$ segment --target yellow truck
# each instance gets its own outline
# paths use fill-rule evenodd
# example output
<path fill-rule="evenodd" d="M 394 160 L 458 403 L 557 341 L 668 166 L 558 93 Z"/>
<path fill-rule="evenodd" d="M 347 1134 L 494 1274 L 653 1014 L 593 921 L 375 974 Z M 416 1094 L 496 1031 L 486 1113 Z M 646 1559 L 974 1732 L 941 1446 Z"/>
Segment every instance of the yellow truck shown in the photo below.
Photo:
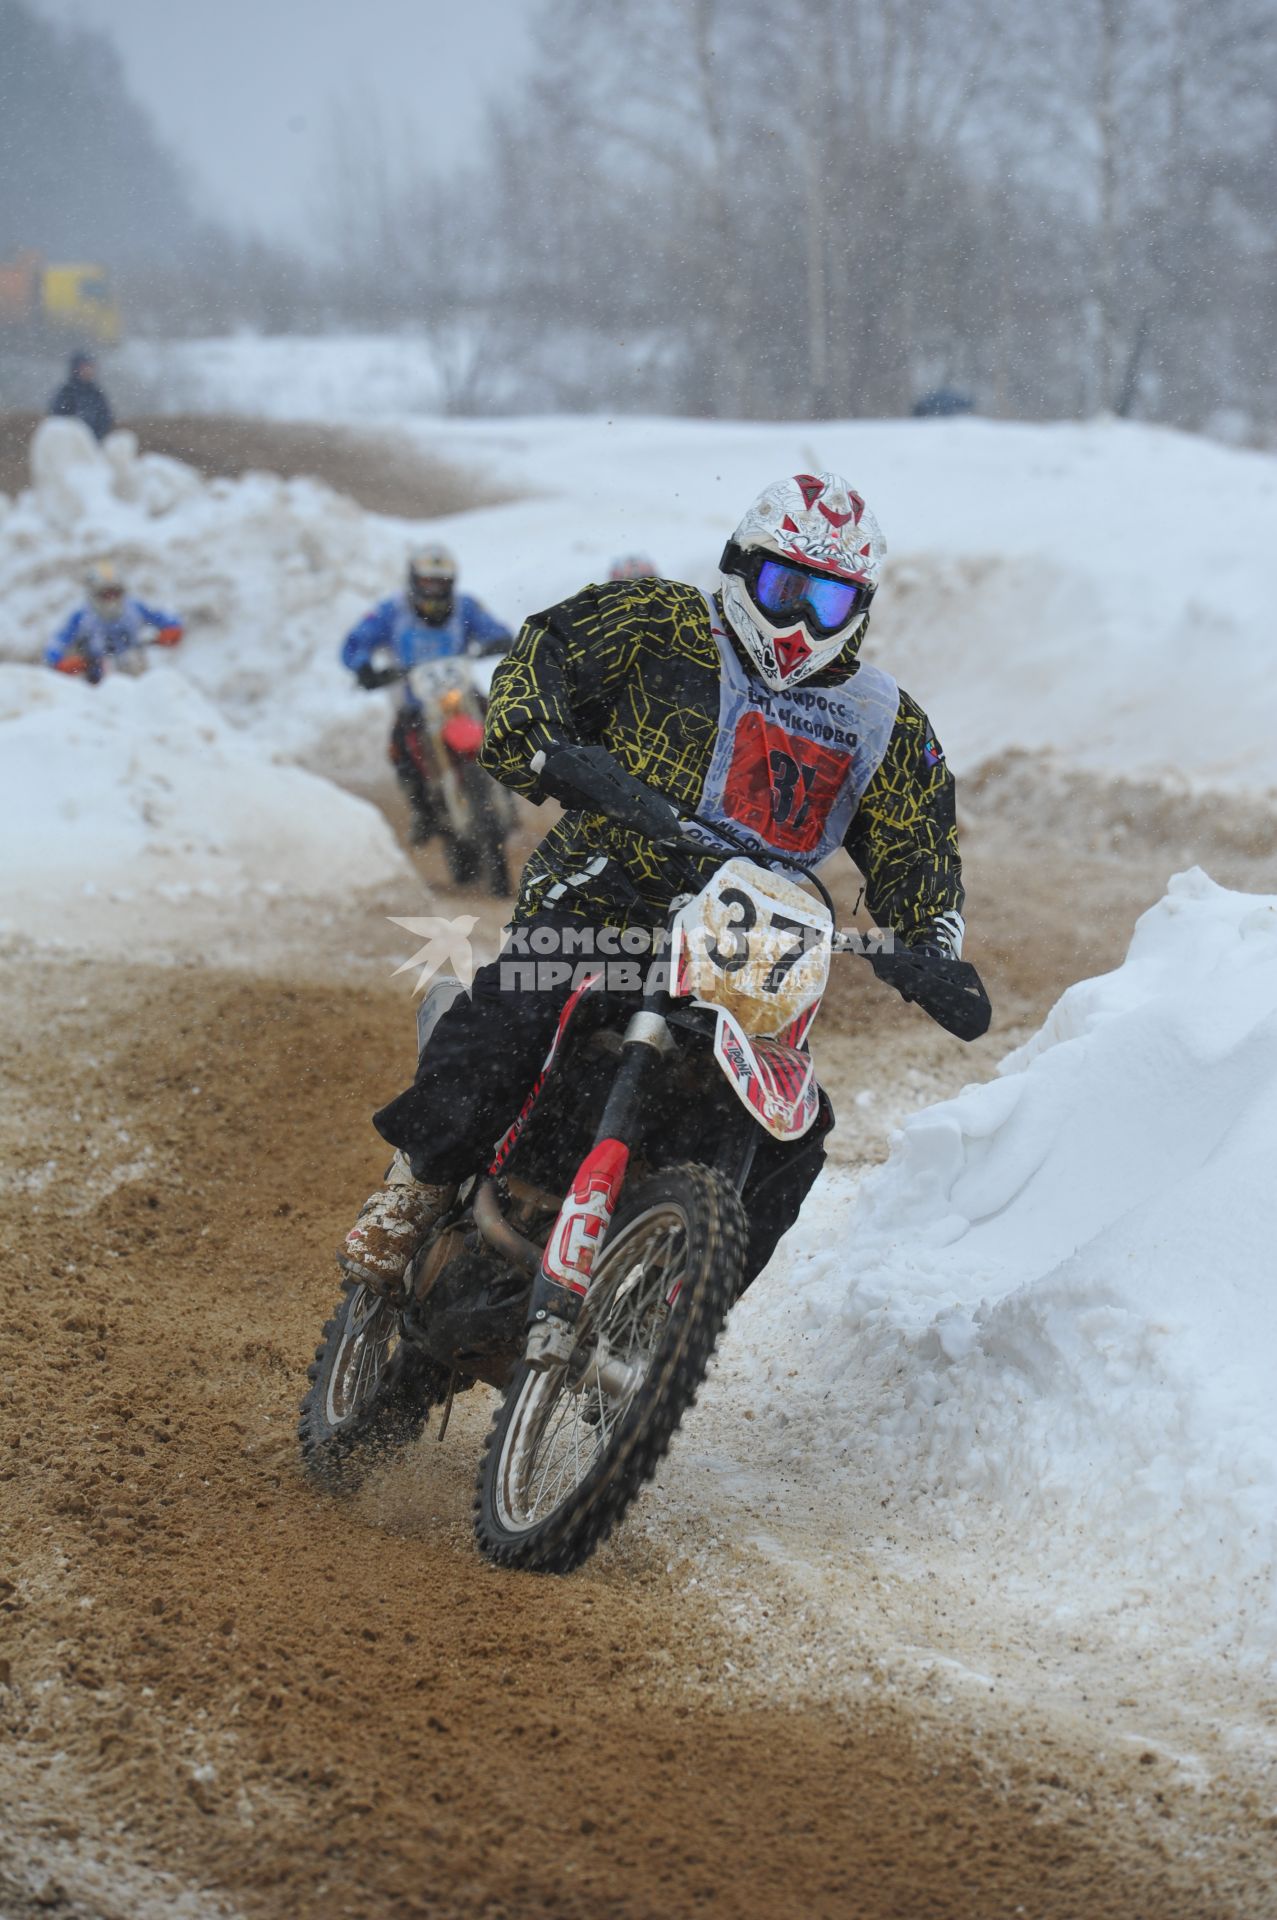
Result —
<path fill-rule="evenodd" d="M 25 252 L 9 263 L 0 263 L 0 338 L 17 336 L 33 341 L 47 342 L 52 338 L 83 341 L 87 346 L 106 347 L 117 345 L 120 338 L 120 316 L 105 269 L 93 264 L 48 264 L 36 252 Z"/>

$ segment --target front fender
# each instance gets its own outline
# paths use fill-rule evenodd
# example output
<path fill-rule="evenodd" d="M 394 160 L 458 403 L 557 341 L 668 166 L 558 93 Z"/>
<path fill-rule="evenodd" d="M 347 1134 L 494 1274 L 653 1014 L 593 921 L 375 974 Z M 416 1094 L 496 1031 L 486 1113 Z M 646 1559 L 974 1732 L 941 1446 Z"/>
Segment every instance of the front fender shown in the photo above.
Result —
<path fill-rule="evenodd" d="M 717 1009 L 713 1052 L 715 1059 L 742 1103 L 761 1127 L 778 1140 L 799 1139 L 811 1129 L 819 1109 L 819 1089 L 811 1056 L 774 1038 L 749 1037 L 729 1011 Z"/>

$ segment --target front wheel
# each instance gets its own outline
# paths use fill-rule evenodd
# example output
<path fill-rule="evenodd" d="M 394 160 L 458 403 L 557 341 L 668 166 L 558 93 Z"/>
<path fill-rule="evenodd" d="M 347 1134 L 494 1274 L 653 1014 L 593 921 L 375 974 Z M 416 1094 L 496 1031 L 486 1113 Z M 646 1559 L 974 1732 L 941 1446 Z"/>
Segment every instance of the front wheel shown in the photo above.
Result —
<path fill-rule="evenodd" d="M 469 809 L 477 868 L 491 894 L 499 898 L 508 897 L 512 890 L 505 847 L 509 826 L 503 790 L 474 762 L 467 762 L 461 770 L 462 789 Z"/>
<path fill-rule="evenodd" d="M 430 1408 L 445 1395 L 449 1375 L 402 1339 L 399 1311 L 363 1286 L 347 1281 L 334 1315 L 328 1323 L 307 1375 L 311 1383 L 300 1408 L 299 1435 L 303 1464 L 310 1477 L 329 1491 L 350 1491 L 377 1460 L 405 1446 L 420 1433 Z"/>
<path fill-rule="evenodd" d="M 482 1552 L 500 1565 L 561 1574 L 578 1567 L 601 1544 L 657 1467 L 703 1379 L 728 1311 L 740 1288 L 749 1229 L 738 1194 L 720 1175 L 699 1164 L 667 1169 L 625 1190 L 600 1257 L 578 1328 L 577 1348 L 566 1368 L 517 1370 L 490 1433 L 476 1491 L 476 1533 Z"/>

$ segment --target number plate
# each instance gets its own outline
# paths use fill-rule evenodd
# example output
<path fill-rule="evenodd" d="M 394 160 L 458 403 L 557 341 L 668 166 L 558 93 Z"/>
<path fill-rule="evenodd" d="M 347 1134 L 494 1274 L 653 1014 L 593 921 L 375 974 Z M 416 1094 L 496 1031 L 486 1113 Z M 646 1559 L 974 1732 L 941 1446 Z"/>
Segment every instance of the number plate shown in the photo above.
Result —
<path fill-rule="evenodd" d="M 831 949 L 828 911 L 797 885 L 746 860 L 733 859 L 720 868 L 702 892 L 680 910 L 674 921 L 674 978 L 677 992 L 731 1013 L 744 1032 L 753 1035 L 778 1035 L 821 999 L 827 982 Z"/>
<path fill-rule="evenodd" d="M 410 669 L 408 679 L 412 692 L 423 705 L 439 700 L 448 691 L 467 691 L 472 683 L 468 664 L 463 657 L 453 656 L 422 662 Z"/>

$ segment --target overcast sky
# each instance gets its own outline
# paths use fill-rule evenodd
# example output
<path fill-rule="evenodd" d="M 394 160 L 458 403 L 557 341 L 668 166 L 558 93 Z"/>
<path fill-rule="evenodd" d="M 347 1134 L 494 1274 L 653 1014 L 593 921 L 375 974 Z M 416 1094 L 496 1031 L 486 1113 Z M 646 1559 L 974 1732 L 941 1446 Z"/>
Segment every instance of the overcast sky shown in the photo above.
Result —
<path fill-rule="evenodd" d="M 185 158 L 204 210 L 275 233 L 304 224 L 314 203 L 313 182 L 330 100 L 345 93 L 373 99 L 413 153 L 442 158 L 471 139 L 486 99 L 496 99 L 528 63 L 530 0 L 28 0 L 45 17 L 107 30 L 120 50 L 132 90 L 149 104 L 161 134 Z"/>

